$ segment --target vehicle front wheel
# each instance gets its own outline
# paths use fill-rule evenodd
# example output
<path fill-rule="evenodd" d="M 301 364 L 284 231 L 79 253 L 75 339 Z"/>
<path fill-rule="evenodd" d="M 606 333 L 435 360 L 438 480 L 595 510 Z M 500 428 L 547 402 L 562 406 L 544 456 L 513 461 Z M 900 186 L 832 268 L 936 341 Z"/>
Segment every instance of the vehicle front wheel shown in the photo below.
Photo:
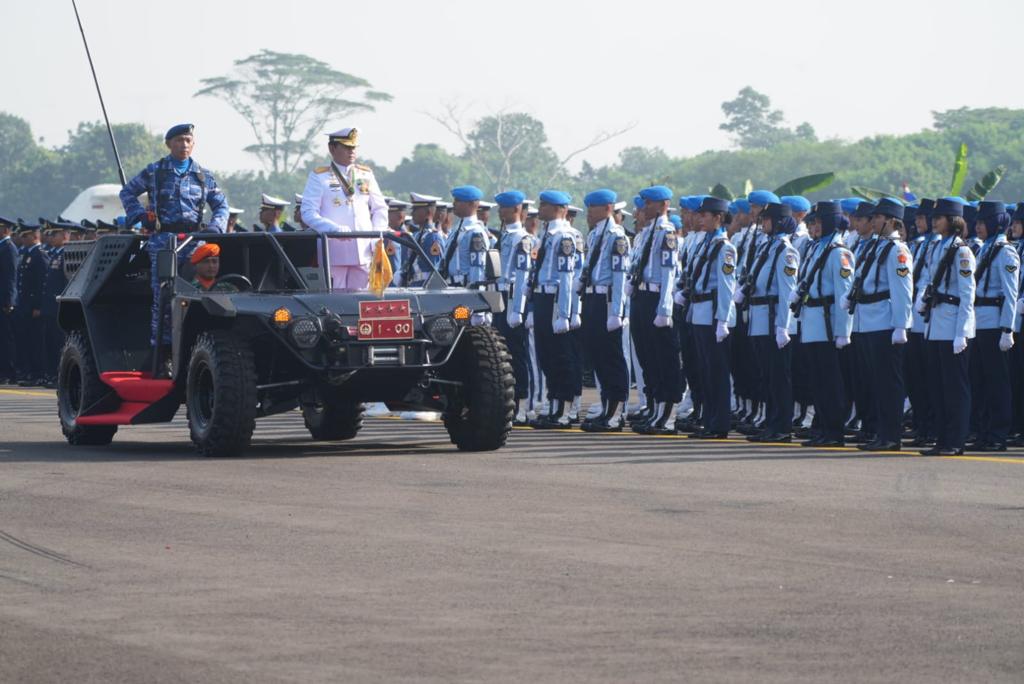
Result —
<path fill-rule="evenodd" d="M 257 408 L 256 373 L 253 353 L 247 342 L 232 332 L 218 330 L 203 333 L 198 337 L 192 349 L 188 369 L 186 393 L 186 405 L 191 439 L 202 455 L 220 457 L 240 455 L 248 446 L 254 429 Z"/>
<path fill-rule="evenodd" d="M 503 339 L 493 328 L 481 326 L 465 328 L 448 366 L 451 371 L 445 376 L 462 384 L 450 397 L 450 406 L 443 416 L 444 424 L 453 443 L 462 451 L 480 451 L 495 450 L 504 446 L 511 431 L 514 412 L 514 382 L 509 353 Z"/>
<path fill-rule="evenodd" d="M 78 330 L 70 333 L 62 350 L 58 371 L 57 404 L 62 433 L 70 444 L 78 446 L 109 444 L 118 429 L 116 425 L 104 425 L 85 426 L 76 424 L 76 418 L 84 411 L 98 402 L 112 391 L 100 379 L 85 331 Z"/>

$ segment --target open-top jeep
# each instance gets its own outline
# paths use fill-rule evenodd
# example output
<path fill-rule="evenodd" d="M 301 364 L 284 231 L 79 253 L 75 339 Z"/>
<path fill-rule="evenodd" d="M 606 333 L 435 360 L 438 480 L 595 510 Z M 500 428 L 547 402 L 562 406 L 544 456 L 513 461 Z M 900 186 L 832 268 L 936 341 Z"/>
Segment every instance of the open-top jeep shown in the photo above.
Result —
<path fill-rule="evenodd" d="M 93 243 L 75 243 L 65 252 L 70 281 L 59 301 L 59 320 L 68 337 L 59 363 L 58 398 L 60 425 L 69 443 L 77 445 L 108 445 L 120 425 L 169 422 L 184 403 L 192 441 L 203 455 L 237 455 L 249 445 L 257 418 L 300 408 L 308 431 L 317 440 L 353 439 L 362 425 L 363 402 L 383 402 L 393 409 L 439 411 L 452 441 L 460 450 L 493 450 L 505 445 L 513 415 L 513 382 L 506 343 L 491 327 L 470 325 L 472 321 L 501 308 L 500 292 L 447 287 L 436 273 L 422 289 L 388 288 L 381 299 L 369 292 L 347 293 L 330 290 L 328 239 L 377 238 L 378 233 L 319 234 L 300 233 L 196 234 L 175 241 L 156 258 L 163 305 L 170 308 L 172 347 L 165 351 L 151 345 L 151 260 L 143 236 L 110 234 Z M 220 282 L 230 282 L 238 291 L 205 291 L 192 286 L 176 254 L 197 238 L 220 245 Z M 420 248 L 406 235 L 388 232 L 388 238 L 415 252 Z"/>

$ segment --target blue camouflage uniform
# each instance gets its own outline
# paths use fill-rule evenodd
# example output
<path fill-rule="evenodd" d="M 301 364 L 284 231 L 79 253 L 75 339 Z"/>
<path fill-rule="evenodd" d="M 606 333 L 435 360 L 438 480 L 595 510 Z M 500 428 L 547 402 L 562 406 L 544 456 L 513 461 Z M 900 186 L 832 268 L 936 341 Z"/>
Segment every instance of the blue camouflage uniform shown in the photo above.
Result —
<path fill-rule="evenodd" d="M 62 294 L 67 284 L 67 280 L 64 270 L 64 246 L 51 248 L 44 284 L 42 313 L 44 320 L 45 351 L 46 357 L 45 365 L 46 377 L 51 380 L 56 378 L 58 361 L 65 341 L 65 336 L 58 322 L 58 315 L 57 297 Z"/>
<path fill-rule="evenodd" d="M 17 303 L 17 283 L 19 259 L 19 251 L 9 235 L 0 240 L 0 381 L 16 379 L 15 364 L 16 355 L 15 336 L 15 307 Z M 0 218 L 0 222 L 9 228 L 14 227 L 14 222 Z"/>
<path fill-rule="evenodd" d="M 444 253 L 444 237 L 432 221 L 423 226 L 417 226 L 417 230 L 413 234 L 413 238 L 422 249 L 426 257 L 420 255 L 412 250 L 407 250 L 403 264 L 401 285 L 405 287 L 414 287 L 423 285 L 433 273 L 431 266 L 439 269 Z"/>
<path fill-rule="evenodd" d="M 14 312 L 19 372 L 23 380 L 35 382 L 44 378 L 45 370 L 45 323 L 42 316 L 43 300 L 43 291 L 48 263 L 48 258 L 42 246 L 38 244 L 25 248 L 19 263 L 17 278 L 17 300 Z"/>

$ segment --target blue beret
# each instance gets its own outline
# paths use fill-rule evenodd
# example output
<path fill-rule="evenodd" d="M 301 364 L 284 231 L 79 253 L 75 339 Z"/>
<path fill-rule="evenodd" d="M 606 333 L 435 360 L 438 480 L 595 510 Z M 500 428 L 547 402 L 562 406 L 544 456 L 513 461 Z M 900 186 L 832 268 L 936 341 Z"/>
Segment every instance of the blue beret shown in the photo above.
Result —
<path fill-rule="evenodd" d="M 676 214 L 670 214 L 668 217 L 669 222 L 677 229 L 682 229 L 683 223 L 681 217 Z"/>
<path fill-rule="evenodd" d="M 685 208 L 691 211 L 698 211 L 704 198 L 708 196 L 704 195 L 695 195 L 693 196 L 687 196 L 686 201 Z"/>
<path fill-rule="evenodd" d="M 735 213 L 750 213 L 751 207 L 749 200 L 742 198 L 734 200 L 732 210 Z"/>
<path fill-rule="evenodd" d="M 728 210 L 728 203 L 726 200 L 709 196 L 705 196 L 702 201 L 698 209 L 700 211 L 726 213 Z"/>
<path fill-rule="evenodd" d="M 959 198 L 945 197 L 935 201 L 932 211 L 932 216 L 959 216 L 963 218 L 965 202 Z"/>
<path fill-rule="evenodd" d="M 640 191 L 640 196 L 646 201 L 671 201 L 673 194 L 671 190 L 667 187 L 662 185 L 656 185 L 645 188 Z"/>
<path fill-rule="evenodd" d="M 687 208 L 688 206 L 687 202 L 689 201 L 690 196 L 685 196 L 681 195 L 679 199 L 679 207 L 682 208 Z"/>
<path fill-rule="evenodd" d="M 852 197 L 850 198 L 846 198 L 839 201 L 842 212 L 851 215 L 855 212 L 857 208 L 864 200 L 860 198 Z"/>
<path fill-rule="evenodd" d="M 465 201 L 469 202 L 482 200 L 483 196 L 483 192 L 475 186 L 469 185 L 454 187 L 451 192 L 453 199 L 460 201 Z"/>
<path fill-rule="evenodd" d="M 523 192 L 516 190 L 509 190 L 498 194 L 494 197 L 494 201 L 501 207 L 514 207 L 523 204 L 526 198 Z"/>
<path fill-rule="evenodd" d="M 586 206 L 593 206 L 613 204 L 617 203 L 617 194 L 613 191 L 609 189 L 601 189 L 590 192 L 585 196 L 584 201 Z"/>
<path fill-rule="evenodd" d="M 170 140 L 175 137 L 186 134 L 192 134 L 194 130 L 194 125 L 190 123 L 183 124 L 179 124 L 172 127 L 165 133 L 165 142 Z"/>
<path fill-rule="evenodd" d="M 788 205 L 792 211 L 806 212 L 811 210 L 811 203 L 803 196 L 795 195 L 797 196 L 784 196 L 780 198 L 780 203 Z"/>
<path fill-rule="evenodd" d="M 554 205 L 565 206 L 569 205 L 571 201 L 571 196 L 564 192 L 556 190 L 546 190 L 540 193 L 539 198 L 540 202 Z"/>
<path fill-rule="evenodd" d="M 633 199 L 633 204 L 636 209 L 641 209 L 645 206 L 645 202 L 640 195 L 636 195 Z"/>
<path fill-rule="evenodd" d="M 889 198 L 881 198 L 871 211 L 871 216 L 881 215 L 902 220 L 904 215 L 904 207 L 903 203 L 895 199 Z"/>
<path fill-rule="evenodd" d="M 747 197 L 748 201 L 752 204 L 764 205 L 780 203 L 780 199 L 775 193 L 765 190 L 753 190 Z"/>

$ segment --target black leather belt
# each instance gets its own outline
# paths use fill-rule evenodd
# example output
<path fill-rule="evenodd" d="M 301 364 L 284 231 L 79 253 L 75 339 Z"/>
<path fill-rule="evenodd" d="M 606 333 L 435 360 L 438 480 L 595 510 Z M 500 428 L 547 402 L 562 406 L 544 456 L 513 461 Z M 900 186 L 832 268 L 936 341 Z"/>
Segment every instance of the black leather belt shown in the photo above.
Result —
<path fill-rule="evenodd" d="M 975 307 L 1001 307 L 1005 301 L 1005 296 L 998 296 L 996 297 L 975 297 Z M 959 299 L 956 303 L 959 304 Z"/>
<path fill-rule="evenodd" d="M 716 297 L 716 293 L 712 292 L 710 293 L 692 294 L 689 298 L 691 303 L 701 303 L 711 301 Z"/>
<path fill-rule="evenodd" d="M 935 304 L 948 304 L 956 306 L 959 306 L 961 302 L 961 298 L 957 296 L 941 293 L 937 293 L 933 295 Z"/>
<path fill-rule="evenodd" d="M 777 296 L 771 295 L 764 296 L 759 296 L 751 297 L 749 301 L 750 305 L 767 305 L 773 302 L 777 299 Z"/>
<path fill-rule="evenodd" d="M 834 294 L 829 296 L 817 298 L 809 298 L 806 300 L 804 305 L 808 307 L 821 307 L 834 304 L 835 300 Z"/>
<path fill-rule="evenodd" d="M 856 299 L 857 303 L 862 304 L 871 304 L 886 300 L 890 298 L 890 291 L 885 291 L 869 294 L 861 294 Z"/>

